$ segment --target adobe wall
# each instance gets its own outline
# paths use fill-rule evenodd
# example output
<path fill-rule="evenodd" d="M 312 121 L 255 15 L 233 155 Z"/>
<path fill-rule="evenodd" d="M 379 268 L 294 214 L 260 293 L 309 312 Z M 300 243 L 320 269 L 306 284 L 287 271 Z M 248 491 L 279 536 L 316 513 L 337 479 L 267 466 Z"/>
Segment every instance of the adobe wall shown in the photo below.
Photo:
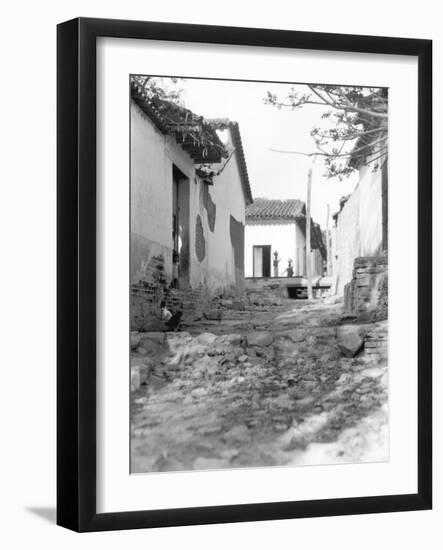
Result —
<path fill-rule="evenodd" d="M 231 287 L 243 285 L 244 265 L 245 198 L 241 181 L 240 168 L 234 153 L 226 164 L 226 158 L 219 164 L 212 165 L 211 169 L 215 172 L 221 171 L 220 175 L 213 177 L 213 185 L 206 184 L 198 178 L 193 178 L 194 183 L 191 187 L 190 217 L 191 221 L 190 259 L 191 265 L 191 285 L 194 289 L 201 285 L 215 292 L 227 290 Z M 226 130 L 222 136 L 229 147 L 233 147 L 230 131 Z"/>
<path fill-rule="evenodd" d="M 353 275 L 354 261 L 358 257 L 379 255 L 382 250 L 382 170 L 378 169 L 374 172 L 372 167 L 363 167 L 360 171 L 359 183 L 351 194 L 338 216 L 336 226 L 332 232 L 332 264 L 334 281 L 333 288 L 338 295 L 343 295 L 345 285 L 351 281 Z"/>
<path fill-rule="evenodd" d="M 214 178 L 214 185 L 208 186 L 196 175 L 194 162 L 172 138 L 159 132 L 148 116 L 133 102 L 131 108 L 131 254 L 130 269 L 131 291 L 131 322 L 135 330 L 149 322 L 149 317 L 157 315 L 160 301 L 170 295 L 173 245 L 172 228 L 172 212 L 173 168 L 174 164 L 188 179 L 189 193 L 188 259 L 189 285 L 186 289 L 191 297 L 200 296 L 202 287 L 214 293 L 242 286 L 244 271 L 244 237 L 245 201 L 237 161 L 234 154 L 221 174 Z"/>

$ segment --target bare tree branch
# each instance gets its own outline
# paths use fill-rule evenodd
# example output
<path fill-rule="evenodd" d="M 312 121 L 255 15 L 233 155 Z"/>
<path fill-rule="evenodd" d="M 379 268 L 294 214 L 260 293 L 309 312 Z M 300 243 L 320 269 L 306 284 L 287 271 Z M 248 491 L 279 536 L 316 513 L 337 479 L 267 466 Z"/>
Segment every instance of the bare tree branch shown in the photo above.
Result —
<path fill-rule="evenodd" d="M 356 112 L 367 115 L 372 117 L 373 116 L 381 118 L 387 118 L 387 113 L 381 113 L 377 111 L 374 111 L 360 108 L 351 103 L 349 100 L 344 97 L 340 96 L 345 103 L 345 105 L 332 101 L 326 100 L 312 85 L 308 85 L 309 89 L 324 102 L 319 104 L 323 105 L 325 104 L 333 108 L 342 110 L 344 109 Z"/>
<path fill-rule="evenodd" d="M 314 128 L 311 132 L 316 148 L 313 152 L 294 151 L 270 149 L 277 152 L 302 155 L 315 158 L 323 156 L 329 177 L 338 176 L 346 176 L 363 164 L 368 164 L 380 154 L 388 156 L 387 140 L 388 128 L 387 122 L 388 116 L 388 102 L 387 91 L 382 88 L 368 88 L 306 84 L 307 94 L 293 87 L 283 102 L 274 94 L 269 91 L 264 102 L 280 108 L 289 108 L 293 110 L 300 108 L 306 105 L 319 105 L 332 110 L 322 113 L 322 118 L 329 119 L 336 127 L 325 129 Z M 351 151 L 345 144 L 352 142 L 356 143 Z"/>
<path fill-rule="evenodd" d="M 319 156 L 323 156 L 337 158 L 349 158 L 353 156 L 358 152 L 366 150 L 368 146 L 364 146 L 353 150 L 347 153 L 339 154 L 341 153 L 330 153 L 326 151 L 322 150 L 316 152 L 308 153 L 297 151 L 273 149 L 271 147 L 270 151 L 275 152 L 291 154 L 296 154 L 310 157 Z M 375 145 L 378 143 L 386 141 L 387 137 L 385 138 L 381 138 L 373 142 L 371 145 Z"/>

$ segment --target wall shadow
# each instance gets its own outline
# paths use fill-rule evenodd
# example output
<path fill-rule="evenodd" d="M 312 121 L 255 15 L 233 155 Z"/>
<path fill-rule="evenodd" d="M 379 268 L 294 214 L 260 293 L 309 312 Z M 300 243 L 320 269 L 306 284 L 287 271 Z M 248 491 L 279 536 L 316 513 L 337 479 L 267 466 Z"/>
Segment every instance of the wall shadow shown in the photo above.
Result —
<path fill-rule="evenodd" d="M 56 507 L 39 507 L 35 506 L 33 507 L 26 507 L 26 510 L 30 513 L 35 515 L 45 520 L 50 523 L 55 524 L 56 522 Z"/>

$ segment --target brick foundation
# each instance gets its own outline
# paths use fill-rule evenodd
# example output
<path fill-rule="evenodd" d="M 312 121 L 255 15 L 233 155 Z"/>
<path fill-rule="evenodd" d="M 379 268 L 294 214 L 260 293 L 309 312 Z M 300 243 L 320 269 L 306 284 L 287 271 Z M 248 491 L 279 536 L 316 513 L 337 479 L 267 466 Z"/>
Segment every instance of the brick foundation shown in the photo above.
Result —
<path fill-rule="evenodd" d="M 151 257 L 145 271 L 143 280 L 131 286 L 131 330 L 142 331 L 159 330 L 163 328 L 163 324 L 160 319 L 160 304 L 164 300 L 168 308 L 172 311 L 182 310 L 184 320 L 201 315 L 210 300 L 210 295 L 207 289 L 201 287 L 194 289 L 176 289 L 171 286 L 171 279 L 165 275 L 164 257 L 160 255 Z"/>
<path fill-rule="evenodd" d="M 379 360 L 388 360 L 388 331 L 386 321 L 369 326 L 373 327 L 365 333 L 365 353 L 374 357 Z"/>
<path fill-rule="evenodd" d="M 171 281 L 165 274 L 165 263 L 163 255 L 157 255 L 150 258 L 149 262 L 144 271 L 143 279 L 131 286 L 131 309 L 130 313 L 131 319 L 131 330 L 143 330 L 148 323 L 158 314 L 161 302 L 168 293 L 170 288 Z"/>

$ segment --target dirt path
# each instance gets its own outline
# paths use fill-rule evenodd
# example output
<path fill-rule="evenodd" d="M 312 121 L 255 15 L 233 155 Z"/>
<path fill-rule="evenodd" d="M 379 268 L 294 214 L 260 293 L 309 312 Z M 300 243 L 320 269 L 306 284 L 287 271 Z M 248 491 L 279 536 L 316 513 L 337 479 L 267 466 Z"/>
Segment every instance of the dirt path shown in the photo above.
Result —
<path fill-rule="evenodd" d="M 289 301 L 273 311 L 239 311 L 220 322 L 207 321 L 190 327 L 189 331 L 177 333 L 146 333 L 138 335 L 131 362 L 135 388 L 131 393 L 131 451 L 133 472 L 161 471 L 366 461 L 387 460 L 387 400 L 386 321 L 360 327 L 365 340 L 364 349 L 352 358 L 344 357 L 337 337 L 341 306 Z"/>

